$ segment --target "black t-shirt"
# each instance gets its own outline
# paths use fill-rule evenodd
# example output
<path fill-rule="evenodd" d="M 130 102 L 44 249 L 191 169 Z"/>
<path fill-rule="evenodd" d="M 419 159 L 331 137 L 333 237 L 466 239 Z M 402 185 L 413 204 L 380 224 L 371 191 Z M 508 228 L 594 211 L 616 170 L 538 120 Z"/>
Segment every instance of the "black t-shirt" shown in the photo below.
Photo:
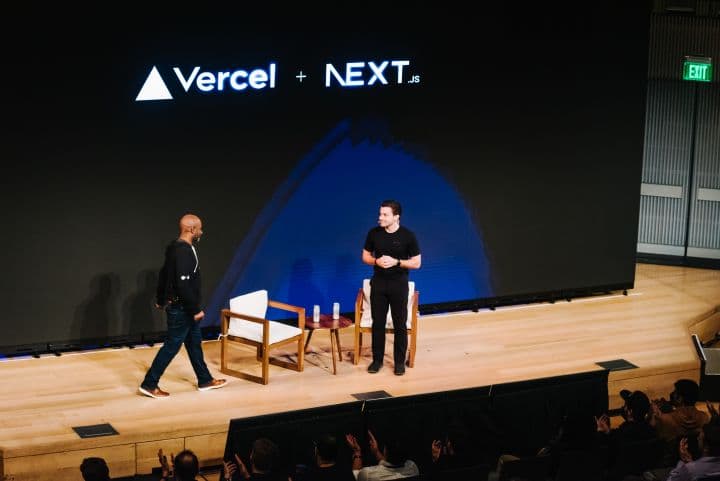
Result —
<path fill-rule="evenodd" d="M 415 236 L 412 231 L 402 226 L 393 233 L 388 233 L 384 228 L 377 226 L 369 231 L 365 242 L 364 249 L 369 252 L 376 258 L 386 255 L 401 260 L 407 260 L 420 254 L 420 250 Z M 374 277 L 386 279 L 399 279 L 408 277 L 408 270 L 397 266 L 386 269 L 374 265 Z"/>

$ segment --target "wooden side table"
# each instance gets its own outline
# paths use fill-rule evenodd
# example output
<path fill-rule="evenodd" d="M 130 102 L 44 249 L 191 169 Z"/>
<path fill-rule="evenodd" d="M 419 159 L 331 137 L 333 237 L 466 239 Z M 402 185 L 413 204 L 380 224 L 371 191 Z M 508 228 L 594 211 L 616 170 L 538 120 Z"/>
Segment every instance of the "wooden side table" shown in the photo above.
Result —
<path fill-rule="evenodd" d="M 319 322 L 315 323 L 311 315 L 306 317 L 305 328 L 309 331 L 305 345 L 305 350 L 307 353 L 307 348 L 313 334 L 316 330 L 329 329 L 331 344 L 331 355 L 333 363 L 333 374 L 336 375 L 336 361 L 335 357 L 336 353 L 339 361 L 342 361 L 342 356 L 339 335 L 339 329 L 352 326 L 354 323 L 351 319 L 341 316 L 337 319 L 333 319 L 331 314 L 321 314 Z"/>

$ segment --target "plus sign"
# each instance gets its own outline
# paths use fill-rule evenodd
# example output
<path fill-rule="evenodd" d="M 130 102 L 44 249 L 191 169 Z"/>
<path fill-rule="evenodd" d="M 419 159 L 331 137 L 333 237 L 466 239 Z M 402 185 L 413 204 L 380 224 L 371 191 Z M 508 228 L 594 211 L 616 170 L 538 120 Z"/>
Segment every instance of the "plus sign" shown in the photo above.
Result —
<path fill-rule="evenodd" d="M 307 77 L 304 73 L 303 75 L 302 69 L 297 76 L 296 74 L 296 78 L 298 78 L 299 82 L 301 82 L 302 84 L 303 79 Z"/>

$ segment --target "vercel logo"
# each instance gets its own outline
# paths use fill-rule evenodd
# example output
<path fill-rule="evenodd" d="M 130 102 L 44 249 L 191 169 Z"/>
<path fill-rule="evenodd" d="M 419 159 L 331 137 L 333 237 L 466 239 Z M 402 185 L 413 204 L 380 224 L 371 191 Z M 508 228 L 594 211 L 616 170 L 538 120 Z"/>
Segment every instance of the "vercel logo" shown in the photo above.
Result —
<path fill-rule="evenodd" d="M 221 71 L 201 71 L 201 66 L 196 66 L 189 71 L 184 72 L 179 66 L 172 69 L 180 85 L 185 92 L 189 92 L 193 86 L 198 90 L 205 93 L 218 92 L 229 90 L 241 92 L 249 88 L 256 90 L 268 88 L 275 88 L 276 82 L 276 63 L 270 63 L 267 69 L 257 68 L 251 71 L 240 69 Z M 139 101 L 160 100 L 172 100 L 173 97 L 157 68 L 153 66 L 135 100 Z"/>

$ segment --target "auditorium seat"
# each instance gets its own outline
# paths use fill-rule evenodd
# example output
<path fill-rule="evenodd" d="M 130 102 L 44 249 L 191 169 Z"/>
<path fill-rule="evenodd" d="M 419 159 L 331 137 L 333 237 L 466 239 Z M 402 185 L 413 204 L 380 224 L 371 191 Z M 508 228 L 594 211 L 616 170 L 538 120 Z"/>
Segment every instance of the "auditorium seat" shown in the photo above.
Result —
<path fill-rule="evenodd" d="M 661 464 L 663 449 L 665 445 L 663 441 L 658 439 L 622 444 L 618 450 L 617 457 L 611 466 L 609 467 L 607 479 L 610 481 L 615 480 L 619 480 L 628 475 L 634 475 L 639 476 L 645 471 L 656 467 Z"/>
<path fill-rule="evenodd" d="M 549 456 L 531 456 L 514 460 L 510 460 L 503 462 L 502 467 L 498 481 L 546 481 L 550 474 L 553 459 Z"/>
<path fill-rule="evenodd" d="M 565 451 L 559 455 L 558 464 L 558 468 L 553 481 L 601 481 L 603 472 L 605 471 L 607 463 L 607 448 L 595 448 L 597 449 Z"/>

